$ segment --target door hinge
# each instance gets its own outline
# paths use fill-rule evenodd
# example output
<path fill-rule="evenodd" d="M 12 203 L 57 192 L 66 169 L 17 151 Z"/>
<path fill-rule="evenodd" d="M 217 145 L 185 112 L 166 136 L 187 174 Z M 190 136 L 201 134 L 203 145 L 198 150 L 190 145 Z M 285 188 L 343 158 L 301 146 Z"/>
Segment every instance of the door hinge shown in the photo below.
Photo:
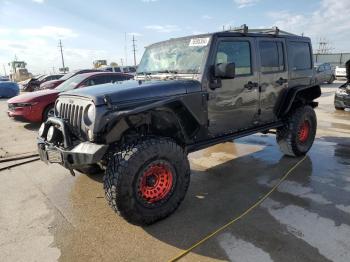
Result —
<path fill-rule="evenodd" d="M 261 109 L 258 109 L 258 115 L 261 115 Z"/>
<path fill-rule="evenodd" d="M 260 94 L 262 91 L 262 89 L 260 85 L 259 84 L 258 90 Z"/>
<path fill-rule="evenodd" d="M 208 118 L 207 122 L 207 126 L 211 125 L 210 124 L 210 120 Z"/>

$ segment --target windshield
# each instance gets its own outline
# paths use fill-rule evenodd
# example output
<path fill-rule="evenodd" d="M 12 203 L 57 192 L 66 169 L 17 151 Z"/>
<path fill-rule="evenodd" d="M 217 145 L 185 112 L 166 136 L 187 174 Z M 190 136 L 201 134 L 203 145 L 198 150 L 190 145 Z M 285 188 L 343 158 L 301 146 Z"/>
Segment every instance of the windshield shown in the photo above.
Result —
<path fill-rule="evenodd" d="M 194 38 L 188 38 L 169 41 L 151 46 L 147 48 L 142 58 L 137 70 L 137 74 L 154 73 L 200 73 L 202 69 L 203 60 L 208 49 L 210 37 Z"/>
<path fill-rule="evenodd" d="M 64 75 L 64 76 L 59 79 L 61 80 L 66 80 L 70 78 L 77 73 L 75 72 L 70 72 L 72 73 L 68 73 Z"/>
<path fill-rule="evenodd" d="M 56 87 L 57 90 L 62 91 L 67 91 L 71 90 L 75 88 L 85 79 L 86 79 L 86 76 L 79 74 L 77 75 L 72 77 Z"/>

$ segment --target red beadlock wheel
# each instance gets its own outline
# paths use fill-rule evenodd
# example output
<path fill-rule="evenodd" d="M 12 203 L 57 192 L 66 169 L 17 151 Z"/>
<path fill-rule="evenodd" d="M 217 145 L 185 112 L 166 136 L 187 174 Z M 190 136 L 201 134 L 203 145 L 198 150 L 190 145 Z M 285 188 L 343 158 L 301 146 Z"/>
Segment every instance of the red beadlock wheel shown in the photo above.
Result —
<path fill-rule="evenodd" d="M 152 163 L 146 167 L 144 171 L 139 180 L 139 189 L 138 193 L 141 198 L 145 201 L 149 203 L 154 203 L 164 199 L 168 196 L 172 188 L 173 184 L 173 174 L 169 166 L 161 161 L 157 161 Z"/>
<path fill-rule="evenodd" d="M 301 143 L 305 143 L 308 140 L 310 131 L 310 123 L 306 120 L 300 125 L 298 133 L 298 138 Z"/>

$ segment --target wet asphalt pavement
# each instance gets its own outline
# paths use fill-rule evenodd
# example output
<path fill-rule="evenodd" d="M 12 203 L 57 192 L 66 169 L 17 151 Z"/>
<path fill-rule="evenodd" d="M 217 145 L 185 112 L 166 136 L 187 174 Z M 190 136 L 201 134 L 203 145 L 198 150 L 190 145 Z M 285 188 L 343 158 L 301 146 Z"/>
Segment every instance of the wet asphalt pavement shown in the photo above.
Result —
<path fill-rule="evenodd" d="M 151 226 L 141 227 L 130 225 L 112 211 L 105 202 L 101 176 L 87 176 L 79 174 L 75 177 L 70 176 L 68 171 L 57 165 L 48 166 L 40 161 L 0 172 L 0 261 L 167 261 L 242 213 L 267 193 L 290 168 L 301 159 L 282 157 L 273 135 L 256 134 L 230 143 L 221 144 L 189 155 L 192 173 L 190 188 L 183 203 L 172 216 Z M 350 112 L 334 111 L 333 97 L 337 83 L 324 86 L 319 108 L 317 108 L 318 126 L 317 138 L 306 158 L 263 204 L 237 222 L 195 249 L 180 261 L 211 261 L 215 260 L 248 261 L 350 261 Z M 35 137 L 37 126 L 12 121 L 2 112 L 0 116 L 0 156 L 7 156 L 35 150 Z M 5 113 L 6 103 L 3 99 L 0 103 L 0 111 Z"/>

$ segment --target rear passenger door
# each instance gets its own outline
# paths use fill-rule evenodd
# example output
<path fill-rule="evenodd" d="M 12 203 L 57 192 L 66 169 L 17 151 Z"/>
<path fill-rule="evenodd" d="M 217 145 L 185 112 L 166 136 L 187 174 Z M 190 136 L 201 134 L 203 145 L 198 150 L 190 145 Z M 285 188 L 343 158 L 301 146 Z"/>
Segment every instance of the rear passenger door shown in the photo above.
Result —
<path fill-rule="evenodd" d="M 277 118 L 274 109 L 279 97 L 288 85 L 288 73 L 286 59 L 286 48 L 284 39 L 272 38 L 258 38 L 257 43 L 259 52 L 260 72 L 260 87 L 259 108 L 260 114 L 259 119 L 261 123 L 266 123 L 275 121 Z"/>

